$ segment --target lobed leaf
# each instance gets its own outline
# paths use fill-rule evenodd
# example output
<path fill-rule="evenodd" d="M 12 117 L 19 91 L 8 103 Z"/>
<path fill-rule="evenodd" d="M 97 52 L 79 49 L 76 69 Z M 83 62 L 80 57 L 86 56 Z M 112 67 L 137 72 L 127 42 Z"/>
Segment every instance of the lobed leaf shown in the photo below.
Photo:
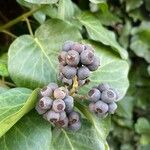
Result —
<path fill-rule="evenodd" d="M 34 107 L 37 100 L 37 90 L 33 91 L 33 93 L 30 89 L 22 88 L 16 88 L 8 90 L 6 92 L 2 92 L 0 95 L 0 127 L 1 125 L 0 132 L 0 137 L 8 131 L 17 121 Z"/>
<path fill-rule="evenodd" d="M 65 41 L 69 40 L 73 40 L 77 41 L 81 39 L 81 37 L 80 33 L 77 28 L 76 28 L 68 23 L 62 21 L 57 19 L 51 19 L 42 25 L 37 29 L 35 33 L 35 37 L 31 37 L 30 35 L 24 35 L 16 39 L 10 46 L 8 56 L 9 56 L 8 63 L 8 69 L 11 77 L 17 86 L 21 86 L 30 88 L 35 89 L 33 88 L 41 87 L 49 83 L 50 82 L 56 82 L 57 80 L 58 64 L 58 53 L 61 49 L 62 46 Z"/>
<path fill-rule="evenodd" d="M 78 18 L 82 24 L 86 27 L 88 34 L 90 38 L 90 39 L 103 43 L 104 45 L 111 46 L 116 52 L 120 54 L 120 55 L 123 59 L 127 59 L 128 55 L 127 51 L 119 45 L 119 44 L 116 40 L 115 35 L 114 33 L 108 30 L 102 26 L 100 21 L 95 17 L 91 14 L 87 12 L 79 16 L 79 18 Z"/>
<path fill-rule="evenodd" d="M 45 121 L 35 112 L 33 111 L 31 112 L 25 116 L 18 122 L 4 135 L 0 138 L 0 149 L 3 150 L 28 150 L 48 150 L 52 149 L 51 140 L 52 136 L 51 131 L 51 125 Z"/>

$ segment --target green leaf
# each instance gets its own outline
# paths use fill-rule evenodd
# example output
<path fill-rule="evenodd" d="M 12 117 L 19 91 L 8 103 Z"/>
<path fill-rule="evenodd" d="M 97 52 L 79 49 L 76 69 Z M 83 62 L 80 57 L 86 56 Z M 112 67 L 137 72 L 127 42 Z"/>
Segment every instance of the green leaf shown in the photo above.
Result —
<path fill-rule="evenodd" d="M 44 23 L 45 19 L 46 21 L 46 16 L 44 12 L 41 10 L 44 10 L 46 6 L 44 7 L 40 10 L 39 10 L 34 13 L 33 12 L 33 16 L 40 24 Z M 27 2 L 24 0 L 17 0 L 17 2 L 21 5 L 26 7 L 32 9 L 39 6 L 37 5 L 39 4 L 32 4 L 28 2 Z M 50 6 L 49 4 L 48 6 Z"/>
<path fill-rule="evenodd" d="M 143 0 L 127 0 L 126 3 L 126 11 L 130 11 L 134 9 L 138 8 L 143 4 Z"/>
<path fill-rule="evenodd" d="M 52 144 L 54 145 L 54 149 L 57 150 L 80 150 L 93 150 L 91 149 L 98 150 L 103 150 L 108 148 L 106 141 L 104 142 L 101 140 L 96 130 L 95 129 L 87 120 L 83 119 L 82 121 L 82 125 L 80 130 L 76 132 L 66 131 L 62 129 L 62 130 L 57 129 L 57 128 L 53 130 L 53 137 Z"/>
<path fill-rule="evenodd" d="M 35 106 L 35 102 L 37 101 L 37 90 L 33 91 L 33 94 L 31 90 L 24 88 L 15 88 L 13 89 L 7 90 L 7 91 L 1 94 L 0 95 L 0 127 L 1 125 L 0 132 L 0 137 L 12 127 L 18 120 L 28 112 Z"/>
<path fill-rule="evenodd" d="M 42 11 L 38 11 L 33 14 L 33 15 L 36 20 L 41 24 L 44 23 L 45 19 L 46 21 L 46 16 Z"/>
<path fill-rule="evenodd" d="M 39 4 L 48 4 L 57 3 L 59 1 L 57 0 L 23 0 L 30 3 Z"/>
<path fill-rule="evenodd" d="M 4 53 L 4 55 L 3 53 L 1 57 L 0 55 L 0 76 L 6 77 L 10 75 L 9 74 L 7 66 L 7 53 Z"/>
<path fill-rule="evenodd" d="M 31 112 L 25 116 L 14 125 L 0 140 L 0 149 L 3 150 L 43 150 L 48 150 L 52 149 L 51 140 L 52 137 L 51 132 L 51 125 L 47 122 L 35 112 L 31 111 L 33 112 Z"/>
<path fill-rule="evenodd" d="M 104 3 L 107 1 L 105 0 L 88 0 L 91 2 L 95 4 Z"/>
<path fill-rule="evenodd" d="M 114 54 L 110 50 L 108 47 L 104 46 L 101 44 L 97 44 L 93 42 L 87 42 L 86 40 L 86 43 L 90 43 L 94 47 L 96 51 L 96 55 L 99 56 L 101 63 L 99 69 L 91 73 L 90 78 L 89 78 L 91 82 L 87 85 L 84 86 L 79 92 L 82 94 L 86 94 L 90 89 L 92 87 L 102 82 L 105 82 L 109 84 L 114 88 L 119 91 L 120 95 L 120 98 L 118 99 L 122 99 L 124 96 L 127 90 L 129 85 L 128 78 L 129 65 L 128 64 L 126 61 L 121 59 Z"/>
<path fill-rule="evenodd" d="M 137 133 L 142 134 L 150 134 L 150 125 L 149 121 L 145 118 L 142 117 L 138 119 L 135 125 L 135 129 Z"/>
<path fill-rule="evenodd" d="M 108 10 L 106 11 L 97 13 L 97 17 L 98 17 L 101 23 L 102 24 L 108 26 L 114 26 L 115 24 L 122 23 L 122 20 L 116 15 Z"/>
<path fill-rule="evenodd" d="M 42 87 L 50 82 L 56 82 L 57 78 L 58 65 L 58 61 L 57 59 L 58 53 L 61 48 L 63 43 L 67 40 L 73 40 L 77 41 L 81 39 L 81 37 L 80 33 L 77 28 L 76 28 L 68 23 L 55 19 L 50 19 L 52 20 L 48 21 L 39 27 L 36 31 L 35 36 L 34 38 L 28 35 L 24 35 L 16 39 L 10 46 L 8 56 L 9 54 L 8 66 L 9 72 L 12 79 L 15 83 L 15 84 L 19 86 L 28 87 L 33 89 L 38 87 Z"/>
<path fill-rule="evenodd" d="M 73 4 L 71 0 L 59 0 L 58 9 L 58 17 L 63 20 L 71 19 L 73 17 L 74 13 L 75 9 L 74 11 L 74 7 Z"/>
<path fill-rule="evenodd" d="M 127 97 L 123 98 L 123 100 L 118 103 L 118 105 L 117 114 L 122 117 L 129 119 L 132 119 L 133 105 L 134 105 L 133 100 L 135 99 L 131 96 L 125 96 Z"/>
<path fill-rule="evenodd" d="M 7 87 L 0 86 L 0 94 L 1 94 L 7 91 L 8 90 L 10 89 Z"/>
<path fill-rule="evenodd" d="M 139 26 L 141 27 L 133 28 L 132 33 L 131 43 L 130 47 L 134 52 L 137 56 L 144 58 L 149 64 L 150 62 L 150 47 L 149 43 L 150 37 L 150 27 L 149 29 L 150 23 L 148 22 L 143 21 L 141 25 Z"/>
<path fill-rule="evenodd" d="M 149 77 L 150 75 L 150 64 L 147 69 L 148 71 Z"/>
<path fill-rule="evenodd" d="M 81 23 L 85 26 L 89 35 L 90 39 L 101 42 L 102 43 L 108 46 L 110 46 L 117 52 L 118 52 L 123 59 L 127 59 L 128 55 L 127 51 L 120 46 L 117 42 L 115 36 L 116 35 L 112 32 L 108 30 L 102 26 L 100 21 L 91 14 L 89 13 L 83 13 L 83 14 L 79 16 L 79 19 Z"/>
<path fill-rule="evenodd" d="M 105 149 L 107 149 L 108 145 L 107 147 L 106 139 L 108 134 L 110 130 L 111 122 L 110 116 L 107 116 L 104 120 L 103 118 L 99 118 L 89 112 L 88 107 L 87 107 L 83 104 L 79 103 L 80 99 L 76 99 L 75 105 L 86 118 L 91 122 L 93 130 L 94 130 L 93 133 L 95 130 L 95 133 L 102 144 L 103 143 L 105 145 Z"/>

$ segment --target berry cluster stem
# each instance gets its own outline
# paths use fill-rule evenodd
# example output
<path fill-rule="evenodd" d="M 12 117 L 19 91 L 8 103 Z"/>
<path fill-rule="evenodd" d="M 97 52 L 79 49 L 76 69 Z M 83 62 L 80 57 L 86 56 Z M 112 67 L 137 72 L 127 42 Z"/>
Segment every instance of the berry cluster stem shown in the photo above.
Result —
<path fill-rule="evenodd" d="M 72 87 L 70 91 L 70 95 L 73 96 L 78 89 L 78 84 L 77 77 L 76 75 L 73 79 L 73 83 Z"/>

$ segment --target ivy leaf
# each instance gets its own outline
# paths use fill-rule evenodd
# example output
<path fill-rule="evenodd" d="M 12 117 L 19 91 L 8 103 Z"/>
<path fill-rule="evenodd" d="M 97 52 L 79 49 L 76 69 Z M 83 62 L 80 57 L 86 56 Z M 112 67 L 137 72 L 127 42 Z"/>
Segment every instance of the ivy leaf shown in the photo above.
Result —
<path fill-rule="evenodd" d="M 91 73 L 90 77 L 89 78 L 90 82 L 89 84 L 84 86 L 79 92 L 82 94 L 86 94 L 92 87 L 101 83 L 102 82 L 110 84 L 112 87 L 119 91 L 120 97 L 119 99 L 122 99 L 124 96 L 127 90 L 129 85 L 128 78 L 129 65 L 128 64 L 126 61 L 121 59 L 111 52 L 109 48 L 101 44 L 97 44 L 93 42 L 85 41 L 85 43 L 89 43 L 94 47 L 96 51 L 96 55 L 99 56 L 101 63 L 99 69 Z"/>
<path fill-rule="evenodd" d="M 43 11 L 39 10 L 34 13 L 33 14 L 34 17 L 40 24 L 44 23 L 45 19 L 46 21 L 46 15 Z M 39 6 L 37 5 L 39 4 L 32 4 L 28 2 L 27 2 L 24 0 L 16 0 L 19 4 L 26 7 L 31 9 Z M 46 6 L 42 8 L 42 10 L 45 9 Z M 50 6 L 49 4 L 48 6 Z"/>
<path fill-rule="evenodd" d="M 55 19 L 50 19 L 52 20 L 48 21 L 42 25 L 37 29 L 35 33 L 35 37 L 33 37 L 29 35 L 24 35 L 16 39 L 10 46 L 8 56 L 9 54 L 8 66 L 9 72 L 12 79 L 15 83 L 17 86 L 21 86 L 30 88 L 35 89 L 33 88 L 41 87 L 49 83 L 50 82 L 56 82 L 57 78 L 58 64 L 57 56 L 58 58 L 58 53 L 61 48 L 63 43 L 67 40 L 73 40 L 77 41 L 81 39 L 81 37 L 80 33 L 77 28 L 76 28 L 68 23 Z"/>
<path fill-rule="evenodd" d="M 137 56 L 144 58 L 149 64 L 150 62 L 150 47 L 149 43 L 150 35 L 150 28 L 149 30 L 150 23 L 148 22 L 143 21 L 141 25 L 139 26 L 141 27 L 133 28 L 132 33 L 131 43 L 130 47 L 134 52 Z"/>
<path fill-rule="evenodd" d="M 58 15 L 60 19 L 64 20 L 67 19 L 65 20 L 70 19 L 73 17 L 75 9 L 74 11 L 74 7 L 73 4 L 71 0 L 59 0 L 58 9 Z"/>
<path fill-rule="evenodd" d="M 95 4 L 104 3 L 107 1 L 105 0 L 88 0 L 91 2 Z"/>
<path fill-rule="evenodd" d="M 142 134 L 150 134 L 150 125 L 149 121 L 145 118 L 142 117 L 138 119 L 136 124 L 135 125 L 135 129 L 137 133 Z"/>
<path fill-rule="evenodd" d="M 126 11 L 128 12 L 135 9 L 140 7 L 143 3 L 143 0 L 127 0 L 126 3 Z"/>
<path fill-rule="evenodd" d="M 90 39 L 100 42 L 108 46 L 110 46 L 117 52 L 118 52 L 123 59 L 127 59 L 128 55 L 127 51 L 120 46 L 116 40 L 115 35 L 114 33 L 108 30 L 102 26 L 100 21 L 95 17 L 91 14 L 86 12 L 79 16 L 79 19 L 81 23 L 85 26 L 89 35 Z"/>
<path fill-rule="evenodd" d="M 51 131 L 51 126 L 48 122 L 44 121 L 44 119 L 37 114 L 37 113 L 33 111 L 31 112 L 25 116 L 14 125 L 6 134 L 1 137 L 0 142 L 0 149 L 3 150 L 25 150 L 29 149 L 36 150 L 48 150 L 52 149 L 51 140 L 52 136 Z"/>
<path fill-rule="evenodd" d="M 97 150 L 104 149 L 108 147 L 106 141 L 104 142 L 102 141 L 96 132 L 95 128 L 90 124 L 87 120 L 83 119 L 81 129 L 76 132 L 69 131 L 65 130 L 62 129 L 62 130 L 57 129 L 57 128 L 53 130 L 53 136 L 52 143 L 54 147 L 55 150 L 62 150 L 66 149 L 75 150 L 90 150 L 92 149 Z"/>
<path fill-rule="evenodd" d="M 37 99 L 37 90 L 33 91 L 33 94 L 32 91 L 30 89 L 22 88 L 16 88 L 8 90 L 7 91 L 0 94 L 0 127 L 1 125 L 0 132 L 0 137 L 12 127 L 19 119 L 32 109 L 35 105 L 35 103 Z"/>
<path fill-rule="evenodd" d="M 57 3 L 59 1 L 57 0 L 41 0 L 43 1 L 39 0 L 23 0 L 30 3 L 39 4 L 48 4 Z"/>
<path fill-rule="evenodd" d="M 149 77 L 150 75 L 150 64 L 147 69 L 148 71 Z"/>
<path fill-rule="evenodd" d="M 7 66 L 7 53 L 5 53 L 1 56 L 0 57 L 0 76 L 6 77 L 10 75 L 9 74 Z"/>

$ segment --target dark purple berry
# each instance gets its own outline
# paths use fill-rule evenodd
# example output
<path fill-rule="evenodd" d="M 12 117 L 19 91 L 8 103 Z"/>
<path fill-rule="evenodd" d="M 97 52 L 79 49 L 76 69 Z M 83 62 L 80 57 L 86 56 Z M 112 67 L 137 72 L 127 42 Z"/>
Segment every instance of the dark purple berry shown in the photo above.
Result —
<path fill-rule="evenodd" d="M 47 97 L 44 97 L 40 99 L 39 102 L 39 106 L 43 109 L 50 109 L 53 103 L 53 100 L 51 98 Z"/>
<path fill-rule="evenodd" d="M 61 65 L 66 65 L 66 56 L 67 52 L 63 51 L 62 51 L 58 57 L 59 63 L 63 64 Z"/>
<path fill-rule="evenodd" d="M 37 103 L 35 107 L 35 108 L 38 113 L 38 114 L 42 115 L 43 114 L 47 111 L 46 109 L 42 109 L 39 105 L 39 103 Z"/>
<path fill-rule="evenodd" d="M 74 131 L 78 131 L 81 127 L 81 122 L 79 121 L 77 122 L 76 122 L 68 126 L 69 130 Z"/>
<path fill-rule="evenodd" d="M 77 75 L 79 80 L 83 80 L 87 78 L 88 76 L 89 78 L 90 72 L 90 71 L 87 67 L 83 66 L 79 68 L 77 72 Z"/>
<path fill-rule="evenodd" d="M 65 103 L 62 99 L 58 99 L 53 101 L 53 106 L 52 107 L 55 112 L 60 112 L 64 111 L 65 107 Z"/>
<path fill-rule="evenodd" d="M 101 96 L 101 100 L 107 103 L 111 103 L 115 101 L 117 97 L 116 93 L 112 90 L 110 89 L 108 90 L 106 90 L 102 92 Z"/>
<path fill-rule="evenodd" d="M 93 54 L 95 50 L 94 49 L 90 44 L 85 44 L 84 46 L 84 50 L 89 50 L 93 52 Z"/>
<path fill-rule="evenodd" d="M 68 118 L 67 117 L 62 120 L 57 121 L 55 124 L 59 127 L 64 128 L 68 127 Z"/>
<path fill-rule="evenodd" d="M 62 72 L 64 76 L 68 79 L 72 79 L 76 74 L 77 70 L 75 67 L 72 67 L 68 65 L 66 67 L 65 65 L 62 69 Z"/>
<path fill-rule="evenodd" d="M 44 87 L 42 90 L 41 88 L 40 95 L 40 96 L 44 97 L 48 97 L 52 95 L 53 90 L 48 86 Z"/>
<path fill-rule="evenodd" d="M 90 101 L 95 102 L 96 102 L 100 99 L 101 93 L 98 89 L 94 88 L 92 88 L 88 93 L 89 99 Z"/>
<path fill-rule="evenodd" d="M 66 96 L 64 100 L 66 108 L 65 109 L 66 112 L 69 113 L 73 110 L 74 105 L 74 101 L 73 97 L 69 96 Z"/>
<path fill-rule="evenodd" d="M 107 106 L 109 106 L 109 112 L 110 114 L 114 114 L 114 112 L 115 112 L 117 108 L 117 104 L 114 102 L 112 103 L 111 103 Z"/>
<path fill-rule="evenodd" d="M 92 51 L 88 50 L 83 50 L 85 51 L 82 51 L 81 55 L 80 53 L 81 63 L 85 65 L 89 65 L 93 62 L 94 58 L 94 53 Z"/>
<path fill-rule="evenodd" d="M 75 43 L 72 41 L 66 41 L 63 46 L 62 49 L 64 51 L 69 52 L 67 51 L 71 50 L 71 46 Z"/>
<path fill-rule="evenodd" d="M 59 113 L 60 115 L 59 121 L 60 120 L 62 120 L 66 118 L 66 113 L 67 112 L 63 111 Z"/>
<path fill-rule="evenodd" d="M 111 87 L 106 83 L 102 83 L 98 85 L 98 89 L 102 92 L 109 89 Z"/>
<path fill-rule="evenodd" d="M 68 51 L 68 53 L 66 55 L 66 61 L 68 65 L 73 66 L 77 66 L 80 60 L 79 53 L 78 52 L 74 50 L 72 50 Z"/>
<path fill-rule="evenodd" d="M 71 47 L 71 49 L 77 51 L 79 53 L 81 53 L 84 49 L 84 45 L 79 43 L 74 43 Z"/>
<path fill-rule="evenodd" d="M 80 114 L 78 112 L 74 111 L 73 111 L 68 115 L 69 123 L 70 125 L 75 123 L 78 122 L 79 122 L 80 118 Z"/>
<path fill-rule="evenodd" d="M 46 120 L 47 120 L 53 123 L 57 122 L 59 120 L 60 114 L 52 110 L 48 111 L 45 115 Z"/>
<path fill-rule="evenodd" d="M 102 115 L 106 113 L 108 110 L 108 105 L 102 101 L 97 101 L 95 104 L 95 112 L 98 114 L 102 114 Z"/>
<path fill-rule="evenodd" d="M 88 67 L 90 71 L 94 71 L 97 70 L 100 65 L 100 59 L 99 58 L 95 56 L 93 61 L 90 65 L 86 66 Z"/>

